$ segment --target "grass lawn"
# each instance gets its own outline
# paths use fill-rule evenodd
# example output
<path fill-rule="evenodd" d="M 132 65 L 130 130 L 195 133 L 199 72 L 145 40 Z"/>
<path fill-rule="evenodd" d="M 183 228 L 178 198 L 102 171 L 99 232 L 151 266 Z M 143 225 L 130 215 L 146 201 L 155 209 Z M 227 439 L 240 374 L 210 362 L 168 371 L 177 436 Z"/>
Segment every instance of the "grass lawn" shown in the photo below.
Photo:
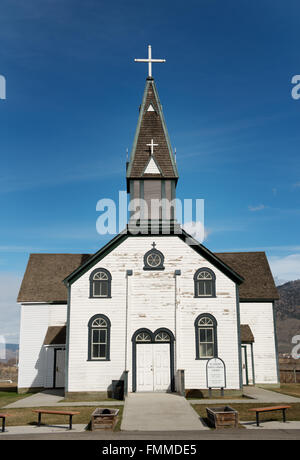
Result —
<path fill-rule="evenodd" d="M 231 407 L 239 412 L 239 421 L 255 421 L 256 419 L 255 412 L 249 412 L 249 409 L 254 408 L 263 407 L 267 407 L 276 406 L 276 404 L 270 404 L 253 403 L 249 404 L 230 404 L 230 408 Z M 286 411 L 287 421 L 300 421 L 300 403 L 298 404 L 287 404 L 292 407 Z M 277 412 L 264 413 L 260 414 L 260 418 L 261 422 L 269 420 L 270 421 L 282 421 L 282 411 L 275 411 Z M 206 407 L 210 406 L 207 404 L 193 404 L 192 406 L 196 411 L 202 418 L 206 419 L 207 416 L 206 411 Z"/>
<path fill-rule="evenodd" d="M 300 398 L 300 384 L 290 383 L 288 384 L 281 384 L 280 388 L 275 388 L 271 386 L 270 387 L 266 386 L 261 387 L 264 389 L 266 389 L 275 392 L 291 396 L 298 397 Z"/>
<path fill-rule="evenodd" d="M 8 409 L 4 411 L 12 416 L 6 418 L 6 427 L 12 426 L 37 425 L 38 414 L 31 411 L 40 408 L 21 408 L 19 409 Z M 81 414 L 73 416 L 73 424 L 84 424 L 88 425 L 91 419 L 91 413 L 98 407 L 88 406 L 70 407 L 66 406 L 64 407 L 42 407 L 39 409 L 66 411 L 77 411 Z M 69 421 L 69 417 L 60 415 L 50 414 L 42 414 L 42 425 L 47 425 L 68 426 Z M 119 431 L 120 428 L 123 410 L 123 406 L 116 406 L 110 408 L 119 409 L 119 419 L 114 431 Z"/>
<path fill-rule="evenodd" d="M 0 388 L 0 408 L 2 408 L 7 405 L 16 401 L 24 398 L 31 395 L 30 393 L 24 394 L 21 395 L 17 393 L 17 387 L 14 385 L 1 385 Z"/>

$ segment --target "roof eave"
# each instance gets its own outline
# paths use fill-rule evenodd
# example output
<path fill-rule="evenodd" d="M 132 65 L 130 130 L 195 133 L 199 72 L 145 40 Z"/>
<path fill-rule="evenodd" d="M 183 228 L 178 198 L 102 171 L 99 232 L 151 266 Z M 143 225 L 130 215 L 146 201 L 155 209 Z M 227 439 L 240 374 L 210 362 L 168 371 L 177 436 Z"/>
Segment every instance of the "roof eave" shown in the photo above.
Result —
<path fill-rule="evenodd" d="M 108 254 L 117 246 L 124 240 L 128 238 L 128 234 L 126 228 L 122 232 L 117 235 L 109 242 L 92 256 L 89 260 L 79 267 L 64 279 L 63 282 L 66 286 L 73 284 L 82 274 L 88 270 L 90 266 L 94 264 L 96 261 L 100 260 Z"/>

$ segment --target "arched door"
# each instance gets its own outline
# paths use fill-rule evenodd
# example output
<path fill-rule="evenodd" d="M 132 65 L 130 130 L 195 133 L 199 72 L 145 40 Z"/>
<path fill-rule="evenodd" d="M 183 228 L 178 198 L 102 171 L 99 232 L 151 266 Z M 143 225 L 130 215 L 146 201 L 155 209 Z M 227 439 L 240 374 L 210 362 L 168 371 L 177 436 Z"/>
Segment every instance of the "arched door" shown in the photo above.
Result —
<path fill-rule="evenodd" d="M 133 391 L 144 392 L 163 391 L 174 391 L 174 361 L 173 357 L 174 353 L 174 340 L 173 335 L 168 329 L 160 329 L 153 333 L 148 330 L 140 330 L 135 333 L 133 339 Z"/>

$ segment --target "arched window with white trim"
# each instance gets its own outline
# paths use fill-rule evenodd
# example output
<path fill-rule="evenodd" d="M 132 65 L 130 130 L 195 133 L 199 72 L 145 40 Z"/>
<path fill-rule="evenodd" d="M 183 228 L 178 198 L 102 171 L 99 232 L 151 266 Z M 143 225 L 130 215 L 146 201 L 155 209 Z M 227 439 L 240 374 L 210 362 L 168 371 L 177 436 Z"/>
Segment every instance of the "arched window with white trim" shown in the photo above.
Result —
<path fill-rule="evenodd" d="M 194 276 L 194 295 L 196 298 L 205 297 L 216 297 L 216 279 L 215 275 L 213 271 L 207 268 L 202 268 L 197 270 Z"/>
<path fill-rule="evenodd" d="M 106 316 L 102 314 L 98 314 L 91 318 L 88 324 L 89 333 L 88 354 L 88 360 L 94 361 L 95 360 L 102 361 L 106 361 L 110 359 L 110 331 L 111 325 L 110 320 Z"/>
<path fill-rule="evenodd" d="M 195 321 L 196 352 L 196 359 L 210 359 L 218 356 L 217 331 L 217 322 L 214 316 L 205 313 L 198 316 Z"/>
<path fill-rule="evenodd" d="M 109 271 L 103 268 L 100 268 L 93 271 L 90 276 L 90 298 L 111 298 L 111 275 Z"/>

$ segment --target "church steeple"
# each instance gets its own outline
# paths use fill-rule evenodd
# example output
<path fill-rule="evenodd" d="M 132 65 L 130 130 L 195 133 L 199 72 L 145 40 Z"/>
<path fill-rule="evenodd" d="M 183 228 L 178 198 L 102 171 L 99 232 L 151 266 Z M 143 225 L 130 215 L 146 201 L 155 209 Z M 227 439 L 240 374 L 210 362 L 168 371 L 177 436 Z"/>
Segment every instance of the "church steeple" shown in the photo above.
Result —
<path fill-rule="evenodd" d="M 152 74 L 152 62 L 165 62 L 165 60 L 159 59 L 152 59 L 152 53 L 150 45 L 148 48 L 148 59 L 135 59 L 139 62 L 147 62 L 149 67 L 142 103 L 140 107 L 140 112 L 129 163 L 127 165 L 127 190 L 130 195 L 130 200 L 143 200 L 143 210 L 141 206 L 141 220 L 150 220 L 169 221 L 175 219 L 175 210 L 173 206 L 173 201 L 176 197 L 175 191 L 178 178 L 178 173 L 175 159 L 172 149 L 161 105 L 155 83 Z M 160 201 L 160 206 L 156 203 Z"/>
<path fill-rule="evenodd" d="M 178 181 L 178 173 L 174 155 L 172 151 L 171 145 L 161 105 L 155 83 L 152 77 L 148 77 L 146 83 L 145 89 L 133 145 L 127 170 L 127 181 L 150 178 L 154 178 L 164 180 L 169 179 Z"/>

